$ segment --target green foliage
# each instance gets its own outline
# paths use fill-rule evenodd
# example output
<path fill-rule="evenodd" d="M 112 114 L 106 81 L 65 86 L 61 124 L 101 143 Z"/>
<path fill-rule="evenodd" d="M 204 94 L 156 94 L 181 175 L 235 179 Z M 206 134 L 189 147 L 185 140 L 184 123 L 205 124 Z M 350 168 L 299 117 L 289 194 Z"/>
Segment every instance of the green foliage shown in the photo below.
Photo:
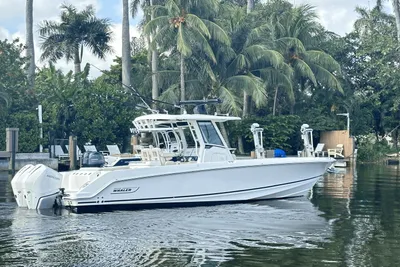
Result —
<path fill-rule="evenodd" d="M 144 34 L 152 34 L 153 47 L 158 51 L 158 81 L 160 100 L 175 102 L 183 92 L 188 99 L 212 98 L 219 97 L 224 101 L 222 105 L 210 108 L 210 112 L 227 113 L 238 115 L 242 113 L 244 92 L 251 96 L 250 117 L 241 122 L 227 125 L 228 134 L 232 141 L 242 136 L 246 139 L 245 147 L 248 152 L 253 149 L 250 124 L 257 121 L 264 129 L 265 148 L 281 148 L 294 155 L 301 145 L 299 130 L 302 123 L 308 123 L 315 131 L 314 136 L 318 138 L 318 131 L 345 129 L 347 120 L 335 114 L 350 112 L 352 135 L 364 135 L 372 133 L 379 138 L 390 132 L 396 141 L 399 134 L 400 108 L 400 74 L 397 70 L 400 59 L 394 16 L 384 13 L 382 8 L 365 9 L 357 8 L 359 15 L 353 31 L 343 38 L 325 30 L 318 21 L 314 7 L 307 5 L 294 6 L 286 0 L 257 1 L 255 10 L 247 15 L 245 0 L 206 1 L 154 0 L 152 8 L 145 0 L 131 0 L 132 14 L 142 5 L 145 11 L 144 24 Z M 81 74 L 63 73 L 51 65 L 39 71 L 33 92 L 28 89 L 24 67 L 26 60 L 22 55 L 24 47 L 16 41 L 0 41 L 0 131 L 7 127 L 21 127 L 21 150 L 32 151 L 38 147 L 36 109 L 39 100 L 43 107 L 45 141 L 49 131 L 57 138 L 66 138 L 73 133 L 78 135 L 80 145 L 90 140 L 101 148 L 108 143 L 125 144 L 131 122 L 142 110 L 137 107 L 141 104 L 138 98 L 121 89 L 121 63 L 118 57 L 107 73 L 94 80 L 87 79 L 90 70 L 87 66 Z M 109 20 L 95 18 L 91 6 L 79 12 L 72 6 L 63 6 L 61 23 L 48 21 L 41 23 L 44 51 L 42 58 L 57 60 L 63 57 L 80 64 L 82 56 L 82 45 L 87 45 L 93 53 L 101 58 L 109 51 L 108 43 L 110 39 Z M 147 100 L 151 97 L 152 82 L 147 50 L 143 38 L 133 40 L 132 71 L 132 80 L 135 87 Z M 360 145 L 359 156 L 367 158 L 372 150 L 384 151 L 379 144 L 372 146 L 366 141 Z M 166 105 L 157 105 L 173 113 L 178 111 Z M 277 117 L 270 116 L 275 106 Z M 4 146 L 4 140 L 0 137 L 0 147 Z M 152 11 L 155 19 L 149 18 Z M 179 91 L 182 82 L 184 90 Z M 90 24 L 92 30 L 87 35 Z"/>
<path fill-rule="evenodd" d="M 9 118 L 7 123 L 7 127 L 19 128 L 19 145 L 18 143 L 19 152 L 33 152 L 39 150 L 39 145 L 41 141 L 39 137 L 39 125 L 38 121 L 37 114 L 34 109 L 33 111 L 20 112 L 12 114 Z"/>
<path fill-rule="evenodd" d="M 370 139 L 366 138 L 359 138 L 358 141 L 358 151 L 357 160 L 362 163 L 369 163 L 382 161 L 383 159 L 387 157 L 386 155 L 391 153 L 398 152 L 391 148 L 385 140 L 379 142 L 375 142 Z"/>
<path fill-rule="evenodd" d="M 104 149 L 107 144 L 113 143 L 125 146 L 125 141 L 129 134 L 129 130 L 132 121 L 137 114 L 135 107 L 137 100 L 124 92 L 120 83 L 109 84 L 104 78 L 100 78 L 94 82 L 87 80 L 90 66 L 86 66 L 83 72 L 78 75 L 73 75 L 71 72 L 64 74 L 51 65 L 49 69 L 43 69 L 37 76 L 37 92 L 43 104 L 43 117 L 45 129 L 44 133 L 51 132 L 52 138 L 67 139 L 69 135 L 74 134 L 78 137 L 78 144 L 81 145 L 91 140 L 92 143 Z"/>
<path fill-rule="evenodd" d="M 39 32 L 42 40 L 41 47 L 43 51 L 41 57 L 42 61 L 47 59 L 51 62 L 55 62 L 64 57 L 67 61 L 74 60 L 74 64 L 80 64 L 82 60 L 84 46 L 91 51 L 91 53 L 104 60 L 106 54 L 112 52 L 112 47 L 108 44 L 111 40 L 111 24 L 109 19 L 100 19 L 96 18 L 93 6 L 88 6 L 82 11 L 78 11 L 74 6 L 63 4 L 61 7 L 62 11 L 61 16 L 61 22 L 49 21 L 43 21 L 40 26 Z"/>
<path fill-rule="evenodd" d="M 22 44 L 20 44 L 18 38 L 10 42 L 8 40 L 0 41 L 0 109 L 4 109 L 8 107 L 12 108 L 13 111 L 21 105 L 20 97 L 21 99 L 24 94 L 27 86 L 27 83 L 24 71 L 24 66 L 26 59 L 22 55 L 24 48 Z M 14 105 L 11 107 L 12 103 Z"/>
<path fill-rule="evenodd" d="M 248 117 L 237 123 L 230 123 L 228 127 L 230 133 L 230 141 L 235 141 L 240 136 L 244 137 L 245 141 L 245 150 L 247 151 L 254 150 L 254 142 L 252 134 L 250 130 L 251 125 L 256 122 L 264 129 L 263 136 L 264 147 L 267 149 L 273 149 L 280 148 L 286 151 L 287 154 L 296 154 L 300 144 L 300 128 L 302 123 L 299 117 L 294 115 L 282 116 L 270 116 L 272 115 L 264 117 Z"/>

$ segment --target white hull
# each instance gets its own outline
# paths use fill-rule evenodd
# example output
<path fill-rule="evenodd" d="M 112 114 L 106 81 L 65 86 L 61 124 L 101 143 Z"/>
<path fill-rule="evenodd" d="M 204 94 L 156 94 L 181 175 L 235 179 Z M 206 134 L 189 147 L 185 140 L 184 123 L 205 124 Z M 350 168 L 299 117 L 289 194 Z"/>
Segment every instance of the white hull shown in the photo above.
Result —
<path fill-rule="evenodd" d="M 175 165 L 169 166 L 159 166 L 114 170 L 108 170 L 97 168 L 75 171 L 73 175 L 65 175 L 63 184 L 76 189 L 71 191 L 66 186 L 63 201 L 65 206 L 77 209 L 103 207 L 111 208 L 115 206 L 172 205 L 202 204 L 224 202 L 238 202 L 267 199 L 274 199 L 301 196 L 307 193 L 332 163 L 331 159 L 284 158 L 280 159 L 243 160 L 230 162 L 180 164 L 179 168 Z M 93 181 L 82 181 L 81 172 L 85 172 L 87 177 L 96 176 Z M 74 174 L 81 181 L 84 185 L 73 185 L 73 178 Z"/>

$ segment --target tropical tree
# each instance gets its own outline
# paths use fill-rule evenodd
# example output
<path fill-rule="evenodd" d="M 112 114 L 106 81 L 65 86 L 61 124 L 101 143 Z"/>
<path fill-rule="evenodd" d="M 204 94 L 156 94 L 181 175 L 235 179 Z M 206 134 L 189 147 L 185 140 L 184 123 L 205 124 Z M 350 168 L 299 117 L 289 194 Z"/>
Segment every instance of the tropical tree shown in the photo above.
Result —
<path fill-rule="evenodd" d="M 395 15 L 397 32 L 397 38 L 400 43 L 400 1 L 398 0 L 390 0 L 392 4 L 394 15 Z M 380 10 L 382 10 L 383 0 L 377 0 L 377 8 Z"/>
<path fill-rule="evenodd" d="M 175 49 L 179 52 L 180 58 L 180 100 L 186 100 L 185 74 L 186 70 L 185 59 L 192 55 L 195 50 L 201 51 L 211 62 L 216 63 L 216 59 L 213 51 L 210 45 L 209 38 L 226 45 L 230 45 L 230 41 L 227 35 L 222 28 L 210 20 L 198 16 L 209 14 L 218 9 L 218 2 L 215 0 L 193 1 L 168 0 L 164 6 L 160 6 L 154 7 L 160 10 L 163 14 L 155 18 L 147 23 L 144 29 L 145 34 L 153 34 L 154 38 L 152 44 L 153 46 L 157 44 L 161 46 L 166 50 Z"/>
<path fill-rule="evenodd" d="M 338 78 L 341 73 L 340 65 L 328 54 L 318 48 L 320 41 L 330 37 L 331 33 L 325 31 L 321 25 L 317 22 L 317 15 L 313 6 L 307 5 L 301 5 L 301 6 L 293 8 L 279 15 L 271 15 L 271 23 L 264 26 L 263 30 L 271 37 L 266 40 L 272 40 L 266 45 L 272 47 L 278 51 L 284 56 L 286 64 L 283 69 L 286 76 L 292 72 L 292 82 L 298 91 L 303 93 L 306 89 L 319 88 L 332 89 L 342 93 L 343 90 Z M 275 92 L 273 114 L 276 114 L 276 104 L 278 100 L 278 96 L 279 84 L 275 84 L 274 90 Z M 287 90 L 290 99 L 293 101 L 294 97 L 293 91 Z M 285 88 L 291 89 L 289 86 Z M 289 71 L 288 67 L 292 68 Z"/>
<path fill-rule="evenodd" d="M 42 53 L 41 57 L 42 61 L 47 59 L 54 62 L 64 57 L 68 61 L 73 60 L 75 67 L 75 73 L 80 73 L 84 47 L 88 48 L 93 54 L 102 59 L 104 59 L 107 53 L 111 53 L 113 50 L 109 44 L 111 40 L 111 25 L 109 19 L 100 19 L 95 16 L 95 11 L 92 6 L 88 6 L 82 11 L 78 11 L 73 5 L 61 5 L 61 22 L 51 21 L 43 21 L 40 26 L 39 32 L 42 40 L 41 45 Z"/>
<path fill-rule="evenodd" d="M 81 93 L 86 85 L 85 82 L 89 73 L 89 66 L 87 65 L 83 71 L 74 76 L 71 70 L 65 76 L 61 70 L 57 70 L 51 62 L 49 66 L 50 67 L 42 69 L 38 74 L 37 83 L 37 97 L 43 100 L 43 109 L 46 110 L 45 120 L 49 120 L 54 128 L 54 134 L 60 138 L 68 138 L 72 131 L 72 124 L 74 123 L 76 116 L 76 103 L 81 96 Z"/>
<path fill-rule="evenodd" d="M 0 107 L 8 108 L 11 113 L 22 107 L 26 107 L 28 101 L 30 106 L 32 101 L 31 92 L 27 92 L 27 84 L 26 73 L 24 70 L 24 66 L 27 62 L 25 57 L 23 57 L 24 45 L 20 43 L 18 39 L 11 41 L 5 40 L 0 40 Z M 25 98 L 21 97 L 25 94 Z"/>
<path fill-rule="evenodd" d="M 128 91 L 130 86 L 131 86 L 131 79 L 130 75 L 131 71 L 131 53 L 130 48 L 129 19 L 129 0 L 123 0 L 123 11 L 122 34 L 122 83 L 124 88 Z"/>
<path fill-rule="evenodd" d="M 149 47 L 149 56 L 151 60 L 151 64 L 152 90 L 152 98 L 156 100 L 159 96 L 158 67 L 158 54 L 156 46 L 152 46 L 150 45 L 152 41 L 152 36 L 147 35 L 147 40 Z M 155 9 L 153 8 L 154 2 L 153 0 L 133 0 L 131 3 L 131 7 L 132 17 L 136 17 L 139 6 L 146 11 L 150 10 L 150 17 L 147 12 L 144 20 L 145 24 L 151 20 L 155 19 Z M 159 0 L 158 3 L 159 4 L 165 1 Z"/>
<path fill-rule="evenodd" d="M 30 85 L 31 89 L 34 87 L 35 75 L 35 55 L 34 50 L 33 29 L 33 0 L 26 0 L 26 56 L 28 57 L 29 61 L 27 73 L 29 85 Z"/>

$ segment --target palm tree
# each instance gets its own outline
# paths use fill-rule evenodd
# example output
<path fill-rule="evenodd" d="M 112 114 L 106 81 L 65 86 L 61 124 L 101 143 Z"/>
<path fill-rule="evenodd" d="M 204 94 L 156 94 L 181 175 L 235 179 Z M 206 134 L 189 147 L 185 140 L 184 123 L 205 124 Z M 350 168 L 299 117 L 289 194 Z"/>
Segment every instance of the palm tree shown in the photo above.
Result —
<path fill-rule="evenodd" d="M 249 107 L 252 99 L 258 107 L 266 104 L 267 100 L 266 88 L 272 80 L 280 84 L 285 84 L 282 80 L 283 75 L 278 70 L 284 67 L 284 57 L 278 52 L 264 45 L 264 36 L 256 36 L 260 30 L 256 25 L 260 23 L 255 18 L 255 14 L 247 14 L 244 9 L 233 6 L 226 6 L 227 10 L 222 11 L 223 22 L 232 40 L 233 45 L 224 51 L 219 48 L 217 48 L 223 55 L 218 57 L 219 61 L 217 65 L 216 75 L 219 81 L 227 81 L 225 82 L 219 82 L 220 87 L 224 96 L 224 102 L 223 107 L 231 112 L 237 113 L 240 106 L 244 118 L 249 114 Z M 242 137 L 238 137 L 238 148 L 240 153 L 244 153 Z M 237 96 L 243 96 L 243 105 L 238 105 Z M 236 90 L 235 86 L 241 86 L 240 92 Z M 226 64 L 226 66 L 219 66 L 222 64 Z"/>
<path fill-rule="evenodd" d="M 151 54 L 150 53 L 151 61 L 152 83 L 152 98 L 156 100 L 159 96 L 158 72 L 158 55 L 156 47 L 150 45 L 151 41 L 151 36 L 148 36 L 148 43 L 150 48 Z M 146 23 L 151 20 L 155 19 L 155 13 L 153 8 L 152 10 L 153 4 L 153 0 L 133 0 L 131 3 L 131 7 L 132 17 L 136 17 L 137 12 L 140 5 L 144 10 L 147 5 L 150 9 L 150 19 L 146 15 L 145 21 Z"/>
<path fill-rule="evenodd" d="M 26 55 L 29 59 L 28 69 L 27 72 L 28 82 L 32 90 L 33 86 L 34 88 L 35 74 L 35 57 L 34 50 L 33 29 L 33 0 L 26 0 Z"/>
<path fill-rule="evenodd" d="M 92 6 L 87 6 L 84 10 L 79 12 L 73 5 L 62 5 L 61 22 L 49 21 L 43 21 L 40 26 L 39 32 L 42 40 L 41 47 L 42 51 L 41 60 L 49 59 L 52 63 L 64 57 L 68 61 L 73 60 L 75 67 L 75 73 L 80 73 L 83 54 L 83 48 L 87 47 L 93 54 L 104 60 L 106 54 L 112 52 L 112 48 L 109 44 L 111 40 L 111 25 L 109 19 L 98 19 L 95 15 L 95 11 Z"/>
<path fill-rule="evenodd" d="M 392 5 L 394 14 L 395 14 L 396 23 L 397 31 L 397 38 L 400 43 L 400 1 L 398 0 L 391 0 Z M 380 11 L 382 8 L 383 4 L 383 0 L 377 0 L 377 6 L 376 6 Z"/>
<path fill-rule="evenodd" d="M 294 77 L 292 83 L 301 87 L 300 89 L 304 89 L 306 83 L 310 82 L 315 88 L 319 85 L 326 88 L 330 88 L 343 93 L 341 85 L 336 76 L 341 73 L 340 65 L 328 54 L 316 48 L 321 40 L 329 35 L 316 20 L 317 16 L 314 7 L 307 5 L 303 5 L 285 12 L 279 16 L 271 18 L 272 23 L 267 26 L 271 42 L 267 45 L 275 48 L 284 56 L 286 65 L 284 68 L 285 75 Z M 275 116 L 276 110 L 276 104 L 278 100 L 278 91 L 281 86 L 275 86 L 275 93 L 273 113 Z M 293 91 L 289 92 L 289 97 L 293 100 Z M 292 68 L 289 71 L 288 67 Z"/>
<path fill-rule="evenodd" d="M 122 83 L 126 91 L 131 85 L 131 79 L 130 75 L 131 71 L 131 54 L 130 50 L 129 17 L 129 0 L 123 0 L 123 11 L 122 34 Z"/>
<path fill-rule="evenodd" d="M 192 55 L 194 50 L 198 49 L 203 52 L 207 59 L 215 63 L 216 59 L 213 51 L 209 43 L 208 39 L 212 39 L 223 44 L 229 45 L 230 41 L 223 29 L 215 23 L 209 20 L 201 18 L 194 13 L 189 13 L 193 10 L 202 14 L 208 13 L 204 10 L 211 11 L 218 8 L 218 2 L 215 0 L 191 1 L 167 0 L 165 5 L 156 7 L 164 14 L 153 19 L 146 24 L 144 30 L 145 34 L 154 34 L 153 45 L 164 45 L 164 50 L 176 49 L 180 55 L 180 100 L 186 100 L 185 75 L 185 59 Z M 165 48 L 165 44 L 170 45 Z"/>

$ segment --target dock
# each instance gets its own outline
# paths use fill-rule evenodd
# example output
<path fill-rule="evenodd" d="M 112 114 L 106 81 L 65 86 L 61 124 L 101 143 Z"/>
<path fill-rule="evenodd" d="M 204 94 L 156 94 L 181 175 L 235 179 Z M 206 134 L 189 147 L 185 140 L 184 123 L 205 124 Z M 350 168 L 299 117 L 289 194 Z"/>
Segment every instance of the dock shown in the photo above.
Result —
<path fill-rule="evenodd" d="M 53 169 L 58 170 L 58 159 L 56 158 L 51 158 L 49 157 L 49 153 L 16 153 L 15 164 L 15 170 L 18 171 L 24 166 L 28 164 L 32 164 L 34 165 L 39 164 L 43 164 Z M 8 171 L 9 169 L 9 162 L 10 152 L 0 151 L 0 171 Z"/>

